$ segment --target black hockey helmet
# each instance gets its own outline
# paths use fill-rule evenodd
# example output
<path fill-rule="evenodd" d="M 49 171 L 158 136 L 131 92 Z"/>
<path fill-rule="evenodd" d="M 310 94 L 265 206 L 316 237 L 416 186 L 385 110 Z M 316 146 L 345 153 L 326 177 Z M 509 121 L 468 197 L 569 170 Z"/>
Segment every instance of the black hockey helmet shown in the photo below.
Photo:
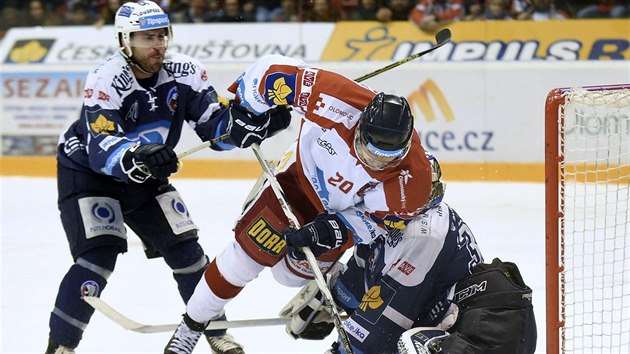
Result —
<path fill-rule="evenodd" d="M 382 93 L 378 93 L 371 101 L 361 114 L 355 134 L 355 150 L 360 160 L 373 170 L 380 170 L 397 165 L 406 155 L 410 148 L 414 122 L 414 118 L 411 112 L 409 104 L 404 97 Z"/>

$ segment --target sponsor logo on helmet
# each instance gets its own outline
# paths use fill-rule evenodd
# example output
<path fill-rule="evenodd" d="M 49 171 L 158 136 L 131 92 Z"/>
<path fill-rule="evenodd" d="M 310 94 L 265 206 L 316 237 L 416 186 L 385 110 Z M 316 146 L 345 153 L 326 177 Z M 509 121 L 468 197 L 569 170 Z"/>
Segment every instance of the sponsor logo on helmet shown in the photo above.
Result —
<path fill-rule="evenodd" d="M 160 14 L 141 18 L 139 20 L 139 28 L 142 29 L 160 28 L 168 26 L 170 23 L 167 14 Z"/>
<path fill-rule="evenodd" d="M 377 156 L 389 158 L 394 158 L 402 156 L 405 152 L 406 148 L 402 148 L 397 150 L 390 151 L 381 149 L 368 142 L 366 146 L 369 152 L 374 155 Z"/>
<path fill-rule="evenodd" d="M 286 241 L 283 240 L 279 232 L 269 225 L 269 224 L 263 217 L 259 217 L 246 231 L 246 232 L 252 242 L 253 242 L 263 251 L 273 256 L 278 256 L 286 247 Z"/>
<path fill-rule="evenodd" d="M 123 5 L 120 9 L 118 13 L 118 16 L 128 17 L 132 14 L 133 10 L 133 8 L 129 6 L 125 5 Z"/>

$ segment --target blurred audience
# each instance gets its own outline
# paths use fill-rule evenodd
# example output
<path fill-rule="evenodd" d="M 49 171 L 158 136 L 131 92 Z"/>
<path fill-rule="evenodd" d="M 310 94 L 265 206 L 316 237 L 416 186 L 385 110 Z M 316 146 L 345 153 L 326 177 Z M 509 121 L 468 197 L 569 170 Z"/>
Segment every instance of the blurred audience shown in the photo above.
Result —
<path fill-rule="evenodd" d="M 465 8 L 462 0 L 420 0 L 411 12 L 409 17 L 413 22 L 417 24 L 420 29 L 427 32 L 434 32 L 452 22 L 464 19 L 465 13 Z"/>
<path fill-rule="evenodd" d="M 319 22 L 354 21 L 411 21 L 424 31 L 434 32 L 454 21 L 465 20 L 544 20 L 608 18 L 629 18 L 630 10 L 628 0 L 157 0 L 158 4 L 171 15 L 171 20 L 176 23 L 249 22 Z M 82 25 L 112 25 L 115 12 L 125 0 L 2 0 L 0 4 L 0 40 L 10 28 L 32 26 Z"/>

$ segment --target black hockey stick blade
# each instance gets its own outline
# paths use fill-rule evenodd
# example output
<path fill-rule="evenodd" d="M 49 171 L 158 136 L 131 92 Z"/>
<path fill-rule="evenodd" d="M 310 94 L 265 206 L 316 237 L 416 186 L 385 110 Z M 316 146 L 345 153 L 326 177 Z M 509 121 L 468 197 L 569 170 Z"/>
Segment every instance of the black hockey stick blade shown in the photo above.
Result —
<path fill-rule="evenodd" d="M 386 66 L 371 73 L 366 74 L 354 80 L 357 82 L 361 82 L 389 70 L 408 62 L 419 58 L 441 47 L 447 43 L 451 41 L 451 32 L 448 28 L 444 28 L 437 33 L 435 37 L 436 41 L 436 45 L 428 49 L 411 55 L 407 57 Z"/>

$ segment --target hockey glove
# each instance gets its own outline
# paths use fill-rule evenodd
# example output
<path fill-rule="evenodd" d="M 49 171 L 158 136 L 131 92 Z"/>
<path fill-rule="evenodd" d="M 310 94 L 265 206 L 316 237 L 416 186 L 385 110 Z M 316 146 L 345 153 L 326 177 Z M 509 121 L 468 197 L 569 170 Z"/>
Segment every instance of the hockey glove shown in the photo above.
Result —
<path fill-rule="evenodd" d="M 286 325 L 286 332 L 295 339 L 321 340 L 327 337 L 332 331 L 335 325 L 331 316 L 324 306 L 323 295 L 314 279 L 306 285 L 284 306 L 280 312 L 281 317 L 291 316 L 291 322 Z M 342 267 L 339 263 L 336 263 L 327 274 L 327 284 L 329 288 L 332 288 L 337 279 Z"/>
<path fill-rule="evenodd" d="M 258 116 L 248 111 L 243 107 L 236 105 L 231 101 L 229 109 L 229 117 L 227 129 L 231 143 L 236 146 L 242 148 L 248 148 L 254 143 L 259 144 L 267 137 L 269 125 L 270 125 L 270 114 L 265 113 Z"/>
<path fill-rule="evenodd" d="M 433 354 L 440 353 L 442 350 L 440 343 L 446 339 L 449 335 L 449 333 L 434 327 L 416 327 L 408 330 L 402 334 L 398 342 L 398 353 L 403 354 Z"/>
<path fill-rule="evenodd" d="M 287 128 L 290 124 L 291 120 L 291 114 L 289 109 L 285 106 L 278 106 L 266 112 L 270 118 L 270 122 L 268 130 L 268 137 L 272 136 Z"/>
<path fill-rule="evenodd" d="M 288 246 L 288 251 L 289 256 L 295 259 L 302 260 L 306 259 L 305 254 L 299 249 L 303 247 L 310 247 L 314 255 L 317 257 L 331 249 L 339 247 L 348 240 L 347 229 L 344 223 L 334 214 L 322 213 L 317 216 L 312 222 L 307 224 L 298 230 L 292 229 L 287 229 L 282 232 L 282 236 Z"/>
<path fill-rule="evenodd" d="M 125 152 L 121 161 L 121 167 L 123 172 L 128 176 L 129 180 L 138 183 L 142 183 L 152 176 L 158 179 L 166 179 L 173 173 L 177 172 L 178 168 L 178 159 L 176 154 L 170 146 L 162 144 L 152 143 L 147 144 L 135 144 Z"/>

